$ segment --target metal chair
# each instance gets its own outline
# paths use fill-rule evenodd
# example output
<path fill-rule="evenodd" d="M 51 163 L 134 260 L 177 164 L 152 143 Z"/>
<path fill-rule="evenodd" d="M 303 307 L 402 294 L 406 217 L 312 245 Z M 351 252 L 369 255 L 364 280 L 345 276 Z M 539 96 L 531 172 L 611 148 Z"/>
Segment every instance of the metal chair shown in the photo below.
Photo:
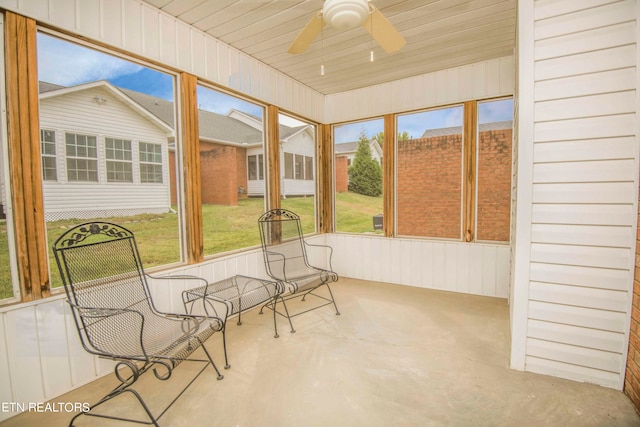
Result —
<path fill-rule="evenodd" d="M 104 222 L 89 222 L 70 229 L 57 239 L 52 247 L 83 348 L 88 352 L 115 361 L 115 376 L 121 383 L 87 411 L 79 413 L 71 420 L 70 426 L 80 414 L 159 426 L 157 421 L 210 364 L 216 372 L 218 380 L 223 378 L 203 342 L 224 327 L 221 318 L 159 312 L 154 305 L 147 282 L 149 276 L 144 271 L 134 236 L 128 229 L 115 224 Z M 165 381 L 170 378 L 174 369 L 183 361 L 195 362 L 204 364 L 200 370 L 174 399 L 155 417 L 140 394 L 132 387 L 141 375 L 151 369 L 157 379 Z M 133 394 L 149 417 L 149 421 L 104 414 L 93 411 L 100 405 L 127 392 Z M 189 357 L 197 348 L 202 348 L 206 358 L 200 359 Z M 178 276 L 182 280 L 193 280 L 206 285 L 206 280 L 190 276 Z"/>
<path fill-rule="evenodd" d="M 340 314 L 329 284 L 338 281 L 338 274 L 334 272 L 331 266 L 332 248 L 325 245 L 310 244 L 305 241 L 299 216 L 290 210 L 282 209 L 272 209 L 263 214 L 258 220 L 266 272 L 273 279 L 281 283 L 286 294 L 280 296 L 284 310 L 284 314 L 276 309 L 277 299 L 266 306 L 288 319 L 291 327 L 291 332 L 295 332 L 291 318 L 333 303 L 337 315 Z M 319 298 L 321 303 L 292 315 L 286 304 L 288 300 L 299 298 L 304 302 L 309 295 Z M 317 267 L 311 264 L 308 257 L 308 250 L 328 251 L 328 269 Z M 328 297 L 315 292 L 323 285 L 328 289 Z"/>

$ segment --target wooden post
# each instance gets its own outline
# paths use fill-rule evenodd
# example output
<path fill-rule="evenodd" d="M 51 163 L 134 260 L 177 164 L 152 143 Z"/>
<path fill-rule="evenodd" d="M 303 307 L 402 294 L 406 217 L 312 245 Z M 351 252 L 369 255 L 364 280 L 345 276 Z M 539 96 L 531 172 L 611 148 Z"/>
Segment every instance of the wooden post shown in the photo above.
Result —
<path fill-rule="evenodd" d="M 476 224 L 475 220 L 476 204 L 476 156 L 477 134 L 477 101 L 468 101 L 464 103 L 464 135 L 463 139 L 464 147 L 464 162 L 463 201 L 463 241 L 467 242 L 471 242 L 475 240 Z"/>
<path fill-rule="evenodd" d="M 395 222 L 395 164 L 396 128 L 395 116 L 391 114 L 384 115 L 383 166 L 383 229 L 385 237 L 393 237 L 395 234 Z"/>
<path fill-rule="evenodd" d="M 5 57 L 7 100 L 8 145 L 11 187 L 19 279 L 22 301 L 29 301 L 39 299 L 50 295 L 50 282 L 47 259 L 46 232 L 44 221 L 44 211 L 40 149 L 39 112 L 39 99 L 36 44 L 36 21 L 7 11 L 5 17 Z"/>
<path fill-rule="evenodd" d="M 201 263 L 204 259 L 203 235 L 202 200 L 198 116 L 196 88 L 197 88 L 197 78 L 187 73 L 180 73 L 180 80 L 180 128 L 182 155 L 182 174 L 184 182 L 184 195 L 187 260 L 189 264 Z"/>
<path fill-rule="evenodd" d="M 326 124 L 318 126 L 319 135 L 318 142 L 318 157 L 316 178 L 319 182 L 318 189 L 319 233 L 330 233 L 334 231 L 333 210 L 334 202 L 333 193 L 333 186 L 334 186 L 332 138 L 331 125 Z"/>
<path fill-rule="evenodd" d="M 281 196 L 280 191 L 280 151 L 279 128 L 279 108 L 270 104 L 267 108 L 267 144 L 266 149 L 267 155 L 266 159 L 267 163 L 267 183 L 266 187 L 267 193 L 267 209 L 273 209 L 281 207 L 280 200 Z"/>

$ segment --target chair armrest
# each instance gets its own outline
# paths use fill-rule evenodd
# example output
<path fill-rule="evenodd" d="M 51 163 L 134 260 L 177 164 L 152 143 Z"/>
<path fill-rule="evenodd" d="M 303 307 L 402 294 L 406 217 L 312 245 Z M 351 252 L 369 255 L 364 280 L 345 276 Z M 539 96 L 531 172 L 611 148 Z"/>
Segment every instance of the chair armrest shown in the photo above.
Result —
<path fill-rule="evenodd" d="M 266 259 L 267 263 L 266 268 L 267 266 L 267 274 L 271 277 L 277 281 L 283 280 L 285 281 L 287 280 L 286 275 L 286 269 L 285 267 L 286 259 L 285 255 L 279 252 L 272 251 L 266 250 L 264 252 Z M 281 269 L 283 270 L 276 272 L 272 271 L 272 262 L 271 257 L 281 258 L 282 265 Z M 280 273 L 279 275 L 275 273 Z"/>
<path fill-rule="evenodd" d="M 189 275 L 158 276 L 153 276 L 144 272 L 145 277 L 149 279 L 158 280 L 168 280 L 166 281 L 179 280 L 194 281 L 198 282 L 198 285 L 189 287 L 191 288 L 195 288 L 199 286 L 208 286 L 209 282 L 205 279 L 197 276 Z M 183 314 L 177 313 L 164 312 L 157 309 L 153 300 L 153 298 L 149 298 L 153 308 L 158 314 L 166 316 L 178 316 Z M 189 316 L 191 314 L 184 313 Z"/>
<path fill-rule="evenodd" d="M 313 247 L 318 248 L 329 249 L 329 254 L 328 258 L 329 270 L 333 271 L 332 265 L 332 261 L 333 249 L 331 246 L 319 244 L 313 244 L 307 243 L 304 239 L 304 243 L 306 247 Z"/>

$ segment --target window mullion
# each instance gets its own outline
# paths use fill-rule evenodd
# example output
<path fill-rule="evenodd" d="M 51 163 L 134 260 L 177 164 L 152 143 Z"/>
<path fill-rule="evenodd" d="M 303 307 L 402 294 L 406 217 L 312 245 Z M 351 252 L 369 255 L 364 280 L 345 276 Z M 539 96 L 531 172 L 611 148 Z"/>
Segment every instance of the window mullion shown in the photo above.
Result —
<path fill-rule="evenodd" d="M 471 242 L 475 240 L 476 229 L 476 223 L 475 219 L 476 211 L 476 183 L 477 179 L 476 168 L 477 124 L 477 100 L 464 102 L 463 143 L 464 154 L 463 177 L 463 241 L 467 242 Z"/>

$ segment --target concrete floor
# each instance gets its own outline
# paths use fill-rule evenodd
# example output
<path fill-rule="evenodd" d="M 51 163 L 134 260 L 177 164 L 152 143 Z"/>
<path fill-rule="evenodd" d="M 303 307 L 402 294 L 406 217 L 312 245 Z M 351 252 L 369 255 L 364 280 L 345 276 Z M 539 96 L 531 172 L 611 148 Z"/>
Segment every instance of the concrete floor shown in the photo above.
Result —
<path fill-rule="evenodd" d="M 510 370 L 508 308 L 505 300 L 428 290 L 342 278 L 333 288 L 342 315 L 336 316 L 331 307 L 325 307 L 293 319 L 297 333 L 291 334 L 285 320 L 279 319 L 280 338 L 273 339 L 272 315 L 259 315 L 256 309 L 243 315 L 243 326 L 237 326 L 233 320 L 227 325 L 231 368 L 224 371 L 225 379 L 219 382 L 209 367 L 159 420 L 162 426 L 305 426 L 592 426 L 640 426 L 640 418 L 624 393 L 598 386 Z M 152 374 L 140 381 L 140 391 L 153 409 L 172 399 L 193 369 L 184 362 L 168 382 L 157 381 Z M 65 413 L 25 413 L 7 420 L 0 426 L 66 426 L 72 416 Z M 94 402 L 116 384 L 110 375 L 56 399 L 60 402 Z M 206 342 L 219 366 L 223 365 L 220 337 L 219 333 Z M 110 410 L 130 414 L 138 413 L 129 397 L 121 397 Z M 121 424 L 90 417 L 80 417 L 76 425 L 117 425 Z"/>

